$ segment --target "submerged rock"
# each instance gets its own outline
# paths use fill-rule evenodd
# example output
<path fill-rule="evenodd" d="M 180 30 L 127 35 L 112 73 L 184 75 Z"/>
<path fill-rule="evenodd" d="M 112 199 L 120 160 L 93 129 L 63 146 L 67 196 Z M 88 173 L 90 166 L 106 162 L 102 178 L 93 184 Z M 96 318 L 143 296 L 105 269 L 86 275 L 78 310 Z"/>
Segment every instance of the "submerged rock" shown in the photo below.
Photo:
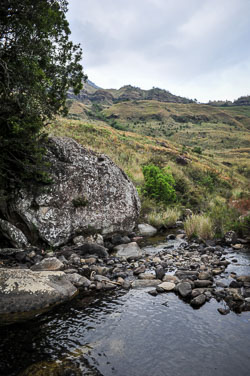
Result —
<path fill-rule="evenodd" d="M 64 272 L 56 271 L 49 271 L 35 272 L 28 269 L 0 269 L 0 324 L 8 324 L 25 320 L 32 318 L 48 310 L 58 304 L 66 301 L 73 297 L 77 292 L 78 290 L 68 281 Z"/>
<path fill-rule="evenodd" d="M 157 229 L 152 226 L 148 224 L 139 224 L 138 226 L 139 234 L 142 236 L 148 237 L 153 236 L 157 233 Z"/>
<path fill-rule="evenodd" d="M 114 247 L 114 250 L 118 252 L 117 253 L 116 256 L 119 258 L 126 257 L 124 258 L 130 259 L 134 258 L 138 258 L 142 256 L 142 251 L 136 242 L 130 242 L 132 243 L 117 245 L 119 246 Z"/>
<path fill-rule="evenodd" d="M 11 201 L 11 211 L 6 210 L 6 219 L 11 223 L 15 223 L 15 217 L 20 218 L 22 230 L 31 243 L 41 240 L 51 246 L 59 246 L 65 244 L 71 239 L 82 233 L 90 233 L 94 231 L 103 234 L 110 234 L 117 232 L 130 233 L 133 229 L 140 210 L 140 201 L 136 189 L 125 173 L 106 156 L 98 154 L 81 146 L 75 141 L 69 138 L 58 138 L 54 137 L 49 139 L 46 158 L 50 165 L 51 178 L 53 183 L 44 187 L 29 190 L 21 189 Z M 21 243 L 26 242 L 21 239 Z"/>

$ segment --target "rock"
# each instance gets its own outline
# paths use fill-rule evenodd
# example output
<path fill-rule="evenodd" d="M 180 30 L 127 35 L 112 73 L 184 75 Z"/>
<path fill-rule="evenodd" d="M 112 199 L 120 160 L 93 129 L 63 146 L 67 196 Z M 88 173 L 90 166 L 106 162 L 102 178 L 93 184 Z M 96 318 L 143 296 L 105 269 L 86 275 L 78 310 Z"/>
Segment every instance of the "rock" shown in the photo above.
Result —
<path fill-rule="evenodd" d="M 122 244 L 115 247 L 114 248 L 115 252 L 116 250 L 117 252 L 116 256 L 119 258 L 126 257 L 124 258 L 129 259 L 138 258 L 142 256 L 142 252 L 140 248 L 136 242 L 132 242 L 128 244 Z"/>
<path fill-rule="evenodd" d="M 166 238 L 166 240 L 174 240 L 176 237 L 176 235 L 174 234 L 169 234 Z"/>
<path fill-rule="evenodd" d="M 234 280 L 230 282 L 229 287 L 230 288 L 240 288 L 242 286 L 242 282 L 239 282 Z"/>
<path fill-rule="evenodd" d="M 56 271 L 61 270 L 64 268 L 64 264 L 59 260 L 55 257 L 47 257 L 49 258 L 44 258 L 41 262 L 37 263 L 31 267 L 31 270 L 36 271 Z"/>
<path fill-rule="evenodd" d="M 152 290 L 148 291 L 148 295 L 149 294 L 153 296 L 157 296 L 158 294 L 157 290 L 155 289 L 156 290 Z"/>
<path fill-rule="evenodd" d="M 190 301 L 190 304 L 195 307 L 198 307 L 204 304 L 206 300 L 206 296 L 202 294 L 201 294 L 197 296 Z"/>
<path fill-rule="evenodd" d="M 198 279 L 201 280 L 208 280 L 212 279 L 212 275 L 208 272 L 202 271 L 204 272 L 200 272 L 198 275 Z"/>
<path fill-rule="evenodd" d="M 144 264 L 142 264 L 142 265 L 136 268 L 133 272 L 134 275 L 138 275 L 145 272 L 146 268 Z"/>
<path fill-rule="evenodd" d="M 96 258 L 91 257 L 86 259 L 85 258 L 85 263 L 89 265 L 92 265 L 96 263 Z"/>
<path fill-rule="evenodd" d="M 141 279 L 146 280 L 144 279 L 149 280 L 156 279 L 155 275 L 154 275 L 150 273 L 142 273 L 140 274 L 139 274 L 138 278 Z"/>
<path fill-rule="evenodd" d="M 0 231 L 4 237 L 8 239 L 12 245 L 13 246 L 17 248 L 28 247 L 29 243 L 26 237 L 23 233 L 22 231 L 12 224 L 5 220 L 1 219 L 0 220 Z"/>
<path fill-rule="evenodd" d="M 165 273 L 164 269 L 160 266 L 155 269 L 155 274 L 157 279 L 161 279 L 162 280 L 165 275 Z"/>
<path fill-rule="evenodd" d="M 34 317 L 48 310 L 58 304 L 66 301 L 73 297 L 77 292 L 78 290 L 68 281 L 64 272 L 56 271 L 49 271 L 35 272 L 28 269 L 0 269 L 0 278 L 1 282 L 0 287 L 0 322 L 3 324 L 7 324 L 26 320 Z"/>
<path fill-rule="evenodd" d="M 192 291 L 192 288 L 190 283 L 188 282 L 182 282 L 178 284 L 177 285 L 177 289 L 180 295 L 185 298 L 186 297 L 190 296 Z"/>
<path fill-rule="evenodd" d="M 243 282 L 241 283 L 250 282 L 250 275 L 241 275 L 243 276 L 238 276 L 237 279 L 238 282 Z"/>
<path fill-rule="evenodd" d="M 175 277 L 177 276 L 171 275 L 165 275 L 162 280 L 164 282 L 172 282 L 176 284 L 180 282 L 179 278 Z"/>
<path fill-rule="evenodd" d="M 192 210 L 187 208 L 183 211 L 183 218 L 186 219 L 188 217 L 192 216 L 193 214 Z"/>
<path fill-rule="evenodd" d="M 80 236 L 82 235 L 75 237 L 73 239 L 73 243 L 76 245 L 80 245 L 84 243 L 85 241 L 84 236 Z"/>
<path fill-rule="evenodd" d="M 235 231 L 229 231 L 225 234 L 224 239 L 225 243 L 228 245 L 235 244 L 237 240 L 237 233 L 236 235 Z"/>
<path fill-rule="evenodd" d="M 134 288 L 140 288 L 151 287 L 155 287 L 159 285 L 162 281 L 160 280 L 155 279 L 153 280 L 137 280 L 133 281 L 131 287 Z"/>
<path fill-rule="evenodd" d="M 108 253 L 106 249 L 102 246 L 95 243 L 91 243 L 87 242 L 78 246 L 73 247 L 72 250 L 73 251 L 81 255 L 81 256 L 90 255 L 96 255 L 97 257 L 106 258 L 107 258 L 109 254 Z"/>
<path fill-rule="evenodd" d="M 91 283 L 91 281 L 85 277 L 80 275 L 77 273 L 73 273 L 71 274 L 67 274 L 66 276 L 67 280 L 69 280 L 74 286 L 79 287 L 89 287 Z"/>
<path fill-rule="evenodd" d="M 230 309 L 228 308 L 226 309 L 221 307 L 217 309 L 220 314 L 222 315 L 226 315 L 230 313 Z"/>
<path fill-rule="evenodd" d="M 196 280 L 195 282 L 194 280 L 195 287 L 198 288 L 208 287 L 212 285 L 213 283 L 212 281 L 208 280 Z"/>
<path fill-rule="evenodd" d="M 46 160 L 50 163 L 51 185 L 46 186 L 46 191 L 42 189 L 21 189 L 10 202 L 11 210 L 6 209 L 6 218 L 10 223 L 14 223 L 17 216 L 23 221 L 22 226 L 26 228 L 25 236 L 32 243 L 39 239 L 51 246 L 59 246 L 65 244 L 80 233 L 88 233 L 94 230 L 99 233 L 107 235 L 116 232 L 130 233 L 133 229 L 140 210 L 140 201 L 136 189 L 124 172 L 107 157 L 85 148 L 70 138 L 59 138 L 53 137 L 48 140 Z"/>
<path fill-rule="evenodd" d="M 175 288 L 175 284 L 171 282 L 164 282 L 162 283 L 157 286 L 161 288 L 165 291 L 173 291 Z"/>
<path fill-rule="evenodd" d="M 188 161 L 186 157 L 179 155 L 178 157 L 177 155 L 176 162 L 176 163 L 184 166 L 188 164 Z"/>
<path fill-rule="evenodd" d="M 148 237 L 154 236 L 157 233 L 157 229 L 152 226 L 148 224 L 139 224 L 138 227 L 139 233 L 141 236 Z"/>

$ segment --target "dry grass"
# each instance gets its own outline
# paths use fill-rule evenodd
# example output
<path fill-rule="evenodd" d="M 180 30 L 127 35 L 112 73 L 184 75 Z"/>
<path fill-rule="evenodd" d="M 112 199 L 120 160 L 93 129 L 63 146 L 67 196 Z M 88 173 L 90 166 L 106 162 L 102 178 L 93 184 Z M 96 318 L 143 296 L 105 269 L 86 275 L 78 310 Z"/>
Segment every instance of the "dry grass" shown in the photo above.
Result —
<path fill-rule="evenodd" d="M 185 222 L 184 223 L 184 228 L 189 239 L 193 236 L 198 237 L 204 240 L 208 239 L 212 239 L 214 236 L 213 225 L 211 220 L 208 216 L 202 215 L 192 215 L 191 217 L 187 218 Z"/>
<path fill-rule="evenodd" d="M 161 226 L 168 227 L 173 226 L 180 217 L 181 215 L 181 211 L 177 208 L 169 208 L 165 209 L 157 209 L 150 212 L 146 217 L 146 221 L 153 226 L 157 228 L 163 227 Z"/>

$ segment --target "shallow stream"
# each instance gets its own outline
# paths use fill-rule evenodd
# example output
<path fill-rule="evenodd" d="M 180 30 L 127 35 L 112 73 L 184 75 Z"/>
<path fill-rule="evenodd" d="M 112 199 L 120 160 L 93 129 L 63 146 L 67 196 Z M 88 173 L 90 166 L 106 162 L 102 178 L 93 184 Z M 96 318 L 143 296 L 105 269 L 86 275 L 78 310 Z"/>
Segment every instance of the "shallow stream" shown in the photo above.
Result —
<path fill-rule="evenodd" d="M 34 320 L 23 324 L 0 328 L 0 376 L 59 376 L 98 375 L 109 376 L 113 375 L 122 376 L 211 376 L 250 376 L 250 311 L 239 314 L 232 312 L 225 316 L 220 315 L 216 309 L 224 305 L 213 299 L 199 309 L 195 310 L 172 293 L 159 295 L 154 297 L 147 293 L 149 289 L 120 290 L 89 296 L 80 295 L 75 299 Z M 239 274 L 250 274 L 250 253 L 234 252 L 226 256 L 239 262 L 228 266 L 227 273 L 233 271 Z"/>

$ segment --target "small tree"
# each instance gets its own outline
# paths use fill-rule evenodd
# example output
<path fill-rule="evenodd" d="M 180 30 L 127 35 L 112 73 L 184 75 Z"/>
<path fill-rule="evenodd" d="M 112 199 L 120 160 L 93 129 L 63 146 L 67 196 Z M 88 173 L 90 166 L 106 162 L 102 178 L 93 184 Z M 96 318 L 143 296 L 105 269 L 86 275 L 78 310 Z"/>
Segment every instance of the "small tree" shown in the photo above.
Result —
<path fill-rule="evenodd" d="M 168 203 L 175 201 L 176 197 L 174 186 L 175 182 L 169 168 L 162 169 L 152 164 L 143 167 L 143 171 L 145 182 L 144 189 L 144 193 L 148 196 L 158 201 L 161 201 L 167 204 Z"/>
<path fill-rule="evenodd" d="M 41 146 L 42 128 L 47 123 L 57 114 L 65 114 L 67 110 L 65 103 L 68 89 L 72 87 L 77 94 L 82 86 L 82 81 L 85 77 L 80 63 L 82 52 L 79 45 L 75 45 L 69 40 L 70 30 L 65 15 L 67 8 L 67 0 L 1 0 L 0 5 L 0 151 L 0 189 L 21 183 L 27 179 L 43 179 L 44 171 L 44 166 L 42 162 L 42 156 L 43 150 Z"/>

